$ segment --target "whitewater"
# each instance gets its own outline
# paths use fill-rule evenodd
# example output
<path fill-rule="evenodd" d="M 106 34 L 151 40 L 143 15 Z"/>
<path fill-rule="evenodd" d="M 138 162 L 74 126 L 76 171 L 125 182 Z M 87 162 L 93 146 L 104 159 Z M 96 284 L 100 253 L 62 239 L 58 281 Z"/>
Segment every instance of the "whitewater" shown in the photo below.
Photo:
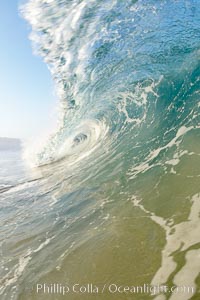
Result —
<path fill-rule="evenodd" d="M 200 234 L 200 112 L 200 8 L 198 0 L 127 0 L 123 1 L 117 0 L 30 0 L 18 8 L 22 16 L 26 19 L 31 29 L 30 39 L 35 53 L 41 56 L 52 74 L 59 103 L 59 125 L 41 144 L 27 145 L 22 153 L 4 153 L 0 158 L 0 232 L 0 253 L 2 265 L 0 272 L 0 294 L 2 300 L 61 299 L 132 299 L 179 300 L 198 299 L 200 283 Z M 194 288 L 194 293 L 173 294 L 160 292 L 156 295 L 146 294 L 113 294 L 106 290 L 104 294 L 71 294 L 66 296 L 37 293 L 36 287 L 38 283 L 71 285 L 75 283 L 100 285 L 112 283 L 120 285 L 145 285 L 190 286 Z"/>

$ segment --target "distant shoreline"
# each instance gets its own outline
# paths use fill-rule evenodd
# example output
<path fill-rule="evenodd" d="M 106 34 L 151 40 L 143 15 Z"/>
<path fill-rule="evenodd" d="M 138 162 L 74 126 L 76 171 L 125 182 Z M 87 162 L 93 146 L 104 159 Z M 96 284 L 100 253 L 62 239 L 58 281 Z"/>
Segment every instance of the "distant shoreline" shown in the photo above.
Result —
<path fill-rule="evenodd" d="M 16 138 L 0 137 L 0 151 L 12 150 L 11 151 L 21 150 L 22 146 L 22 144 L 21 140 Z"/>

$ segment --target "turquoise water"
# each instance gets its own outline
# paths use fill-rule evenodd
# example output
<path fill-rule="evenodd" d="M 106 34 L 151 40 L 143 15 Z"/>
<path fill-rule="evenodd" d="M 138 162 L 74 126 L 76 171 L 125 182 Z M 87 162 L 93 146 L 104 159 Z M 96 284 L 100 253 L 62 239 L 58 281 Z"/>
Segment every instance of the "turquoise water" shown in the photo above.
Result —
<path fill-rule="evenodd" d="M 22 9 L 24 16 L 32 26 L 32 39 L 34 48 L 43 58 L 52 74 L 60 103 L 60 126 L 40 147 L 28 147 L 25 151 L 26 162 L 19 157 L 19 165 L 8 168 L 16 159 L 13 155 L 1 158 L 2 171 L 8 177 L 3 183 L 8 189 L 1 192 L 1 234 L 1 254 L 2 258 L 1 293 L 3 299 L 142 299 L 171 300 L 198 299 L 199 277 L 200 191 L 199 187 L 200 165 L 200 120 L 199 116 L 200 60 L 200 8 L 198 0 L 140 1 L 91 1 L 31 0 Z M 79 294 L 71 292 L 66 295 L 37 293 L 37 283 L 53 284 L 57 283 L 71 286 L 75 283 L 84 285 L 89 284 L 100 286 L 114 283 L 125 286 L 144 285 L 192 286 L 197 292 L 187 293 L 150 295 L 150 293 L 112 293 L 106 288 L 103 295 L 90 293 Z"/>

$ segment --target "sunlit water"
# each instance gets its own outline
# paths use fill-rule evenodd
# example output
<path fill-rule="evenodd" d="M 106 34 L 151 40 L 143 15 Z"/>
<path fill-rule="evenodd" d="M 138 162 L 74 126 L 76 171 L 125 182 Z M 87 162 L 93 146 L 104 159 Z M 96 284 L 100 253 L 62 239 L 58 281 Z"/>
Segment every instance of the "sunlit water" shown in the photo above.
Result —
<path fill-rule="evenodd" d="M 177 300 L 198 299 L 200 243 L 200 187 L 200 120 L 199 116 L 200 98 L 200 8 L 198 0 L 140 1 L 91 1 L 31 0 L 23 9 L 23 14 L 33 27 L 32 37 L 35 47 L 49 67 L 55 82 L 61 105 L 61 123 L 57 132 L 52 135 L 43 147 L 26 149 L 26 158 L 32 167 L 27 167 L 18 153 L 1 154 L 1 201 L 1 295 L 1 299 L 63 299 L 63 295 L 51 295 L 37 294 L 35 287 L 37 283 L 85 284 L 90 283 L 100 285 L 112 283 L 123 285 L 163 284 L 194 286 L 196 294 L 167 295 L 131 294 L 74 294 L 66 295 L 64 299 L 136 299 Z"/>

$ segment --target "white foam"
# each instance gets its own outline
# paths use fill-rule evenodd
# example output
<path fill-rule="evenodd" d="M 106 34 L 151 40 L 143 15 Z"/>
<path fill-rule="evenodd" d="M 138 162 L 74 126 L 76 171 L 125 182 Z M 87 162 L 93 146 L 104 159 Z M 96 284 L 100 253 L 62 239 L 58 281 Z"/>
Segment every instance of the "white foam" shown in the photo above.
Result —
<path fill-rule="evenodd" d="M 49 205 L 50 207 L 54 205 L 54 204 L 58 202 L 58 198 L 57 200 L 56 196 L 52 195 L 51 198 L 53 200 Z"/>
<path fill-rule="evenodd" d="M 168 280 L 169 276 L 176 268 L 176 264 L 173 259 L 172 253 L 178 250 L 181 251 L 185 251 L 190 247 L 200 242 L 200 234 L 199 236 L 200 228 L 200 220 L 199 216 L 200 210 L 200 197 L 198 194 L 192 197 L 192 205 L 190 215 L 187 221 L 181 223 L 176 225 L 172 226 L 173 233 L 169 234 L 169 230 L 166 231 L 166 238 L 167 242 L 165 247 L 162 252 L 162 263 L 161 267 L 157 272 L 152 280 L 152 284 L 160 284 L 164 283 Z M 186 263 L 179 273 L 175 276 L 174 281 L 175 284 L 191 286 L 195 286 L 195 279 L 198 275 L 195 267 L 194 269 L 195 260 L 197 265 L 198 265 L 196 258 L 199 254 L 199 250 L 194 250 L 186 254 Z M 179 299 L 189 299 L 190 296 L 188 294 L 184 294 L 184 298 Z M 183 272 L 186 276 L 186 277 L 182 277 Z M 174 295 L 171 299 L 175 300 Z M 186 278 L 187 276 L 187 280 L 184 279 Z"/>
<path fill-rule="evenodd" d="M 32 252 L 36 253 L 43 249 L 46 245 L 48 245 L 53 238 L 54 237 L 50 238 L 47 238 L 44 242 L 40 244 L 38 248 L 37 248 Z"/>
<path fill-rule="evenodd" d="M 163 218 L 155 215 L 155 214 L 145 209 L 140 200 L 134 197 L 132 199 L 134 206 L 138 207 L 150 216 L 151 219 L 158 224 L 164 229 L 166 236 L 166 244 L 162 252 L 162 262 L 161 266 L 154 276 L 151 282 L 152 285 L 162 285 L 166 283 L 170 275 L 176 270 L 177 264 L 173 258 L 173 253 L 176 251 L 185 251 L 192 246 L 196 244 L 200 243 L 200 195 L 197 194 L 192 197 L 191 201 L 192 205 L 191 207 L 190 214 L 187 221 L 174 225 Z M 174 284 L 178 286 L 186 286 L 196 288 L 195 280 L 199 274 L 200 264 L 200 249 L 196 250 L 191 250 L 186 253 L 186 262 L 179 272 L 175 275 L 174 280 Z M 171 296 L 170 300 L 185 300 L 190 299 L 192 293 L 180 293 L 179 299 L 175 294 Z M 159 300 L 158 295 L 154 300 Z"/>
<path fill-rule="evenodd" d="M 3 295 L 5 290 L 6 290 L 6 287 L 12 285 L 10 284 L 14 284 L 23 273 L 24 270 L 28 264 L 31 259 L 30 253 L 31 255 L 31 251 L 29 248 L 28 251 L 22 256 L 19 259 L 18 265 L 16 266 L 7 273 L 5 277 L 0 280 L 0 295 Z"/>
<path fill-rule="evenodd" d="M 198 127 L 196 127 L 192 126 L 188 127 L 183 126 L 179 128 L 175 137 L 163 147 L 160 147 L 154 150 L 150 153 L 145 161 L 139 165 L 133 167 L 128 173 L 129 176 L 130 174 L 130 178 L 133 179 L 137 174 L 141 172 L 145 172 L 155 166 L 156 165 L 150 165 L 150 162 L 154 159 L 159 155 L 161 151 L 165 150 L 165 149 L 173 147 L 175 145 L 178 147 L 182 140 L 179 138 L 191 130 Z M 179 163 L 178 158 L 175 157 L 174 160 L 167 161 L 166 163 L 170 164 L 175 165 L 178 163 Z"/>
<path fill-rule="evenodd" d="M 194 294 L 196 285 L 195 280 L 198 277 L 200 268 L 200 249 L 197 250 L 192 250 L 187 252 L 186 257 L 186 263 L 183 267 L 175 276 L 174 280 L 174 284 L 180 287 L 188 287 L 190 288 L 185 290 L 187 291 L 185 293 L 181 293 L 173 294 L 170 298 L 170 300 L 186 300 L 191 298 Z M 191 288 L 190 287 L 193 287 L 193 289 Z"/>
<path fill-rule="evenodd" d="M 86 2 L 82 1 L 84 2 L 82 2 L 74 8 L 75 9 L 71 12 L 73 17 L 72 16 L 71 26 L 73 29 L 74 30 L 76 29 L 78 22 L 78 21 L 80 18 L 83 12 L 85 7 L 86 7 Z"/>

